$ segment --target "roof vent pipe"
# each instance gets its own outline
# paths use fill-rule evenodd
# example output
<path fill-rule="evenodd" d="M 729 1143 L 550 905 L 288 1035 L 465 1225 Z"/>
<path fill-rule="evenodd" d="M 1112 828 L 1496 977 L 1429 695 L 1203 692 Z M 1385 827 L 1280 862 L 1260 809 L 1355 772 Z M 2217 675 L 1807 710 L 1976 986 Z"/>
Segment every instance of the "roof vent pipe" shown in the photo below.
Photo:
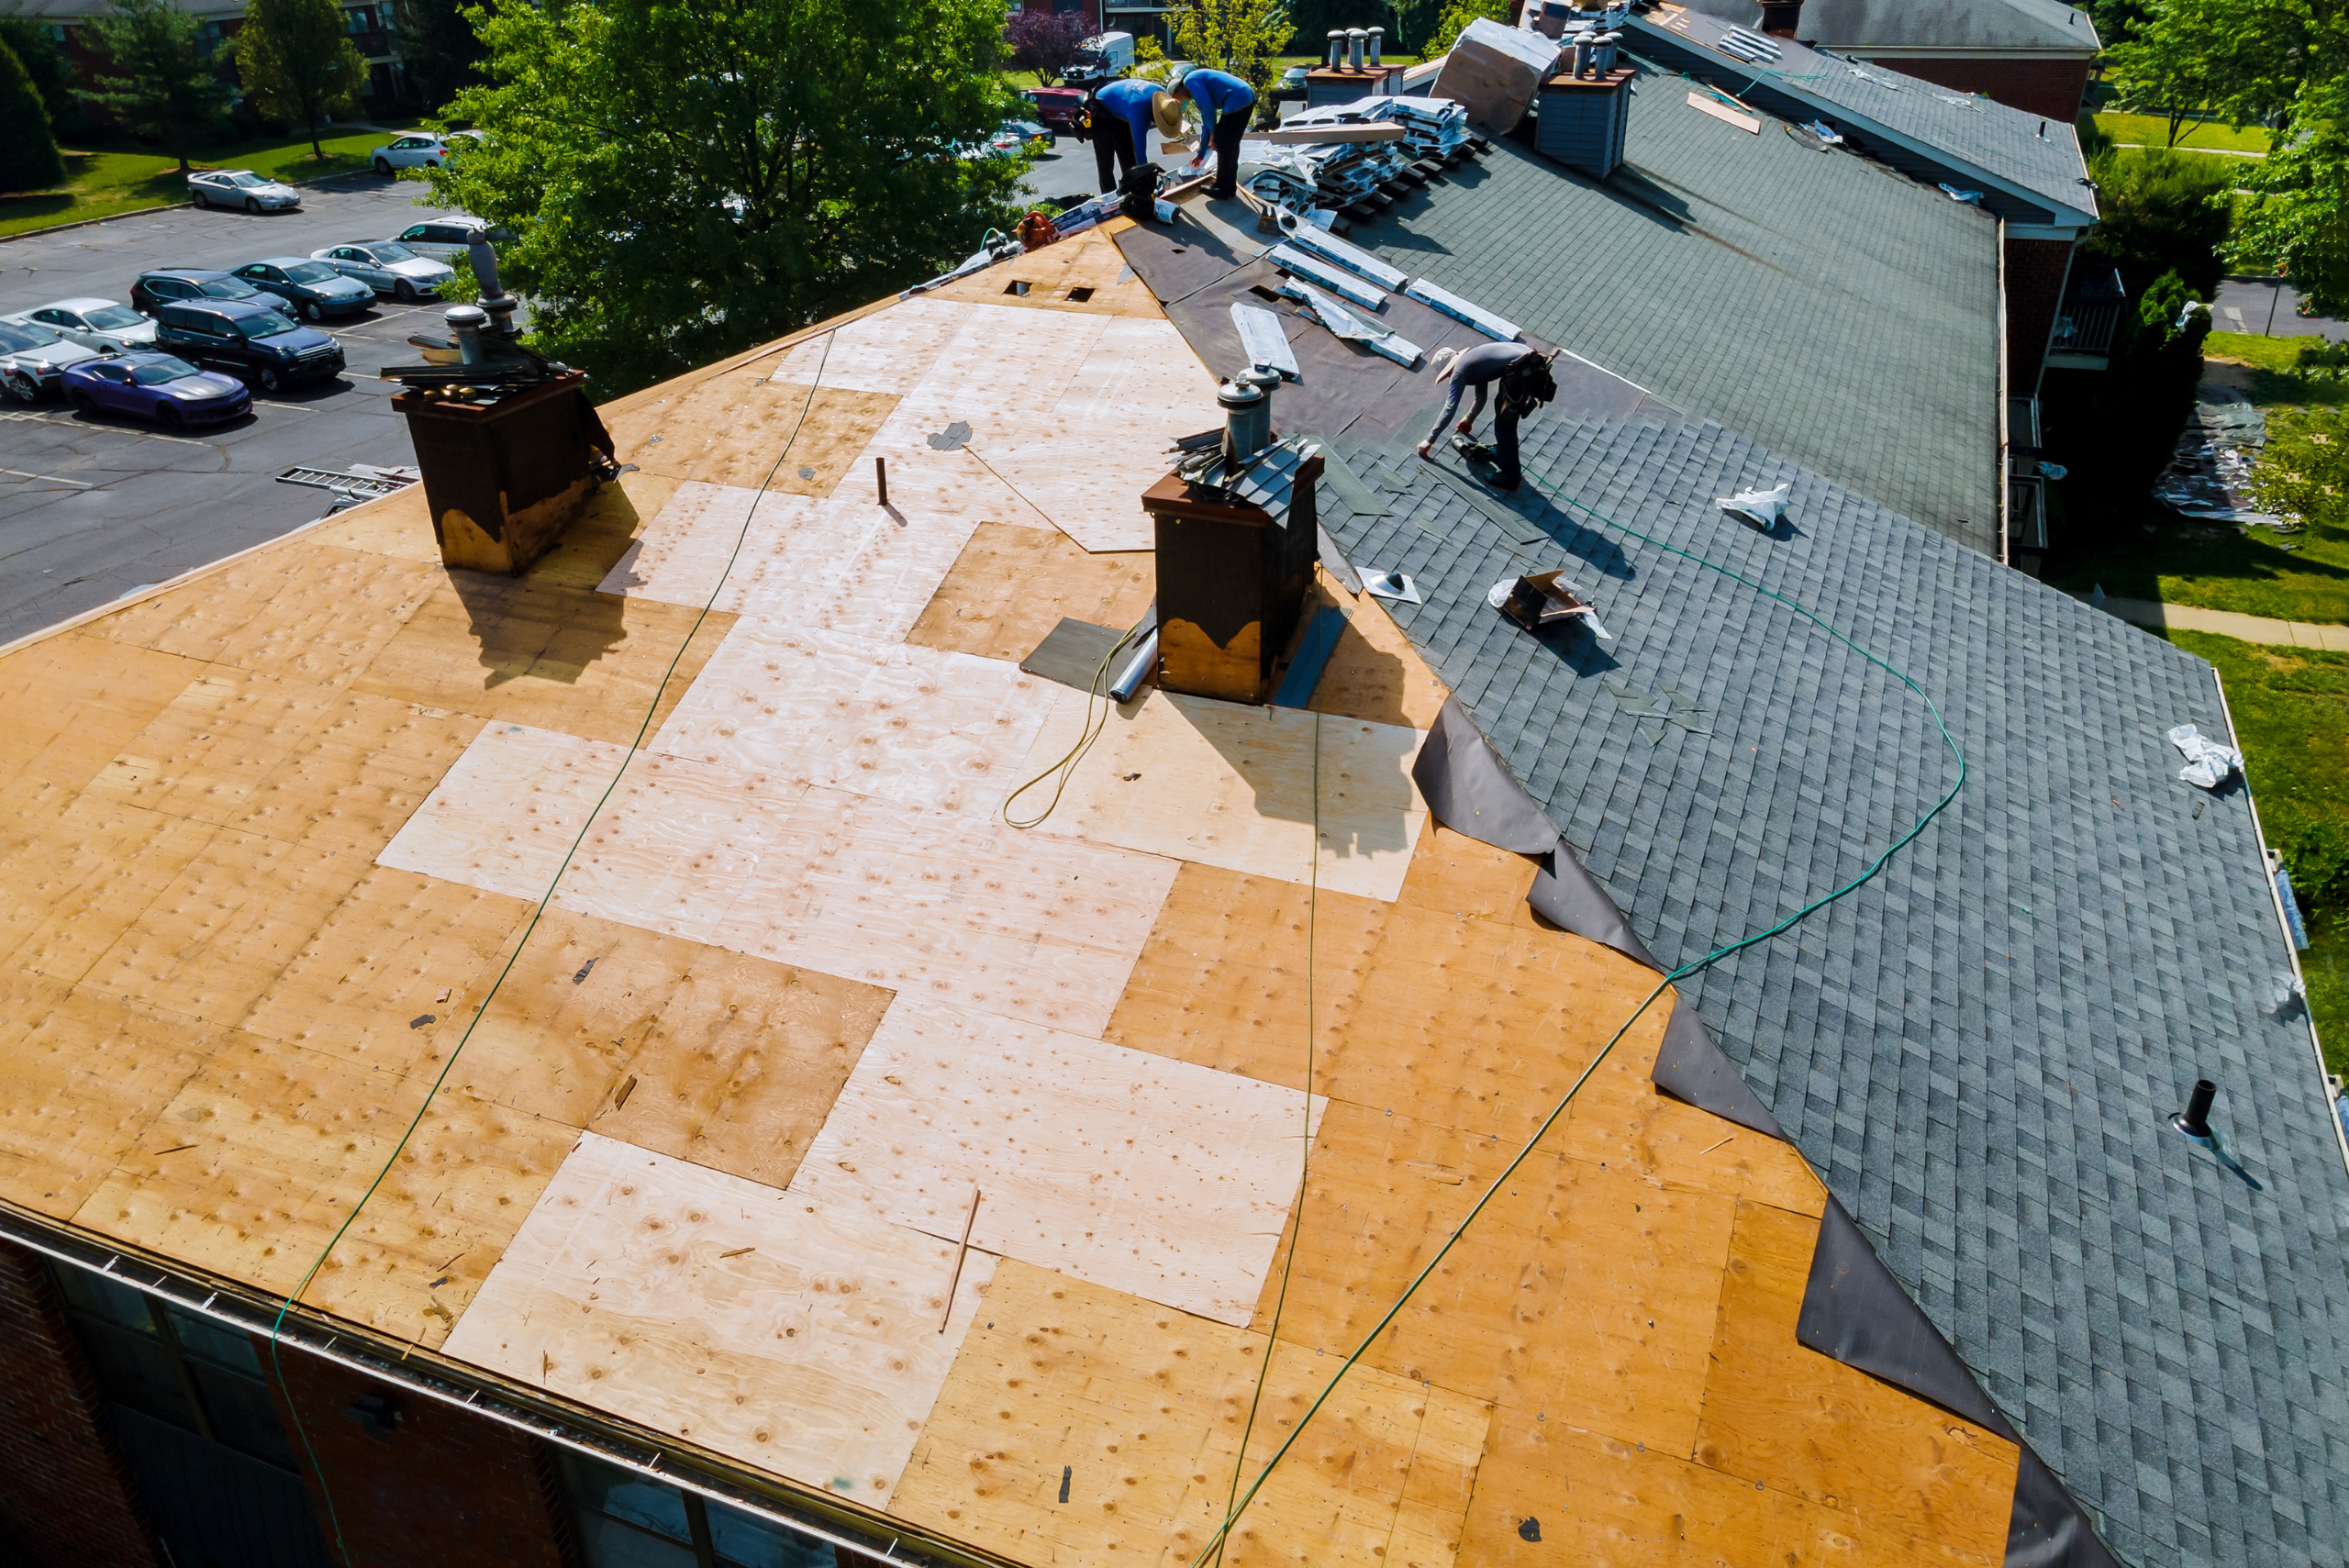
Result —
<path fill-rule="evenodd" d="M 1592 39 L 1592 54 L 1593 74 L 1603 77 L 1615 69 L 1617 53 L 1620 34 L 1612 31 L 1599 34 Z"/>
<path fill-rule="evenodd" d="M 1375 68 L 1381 64 L 1384 28 L 1375 26 L 1366 29 L 1368 45 L 1368 63 Z"/>
<path fill-rule="evenodd" d="M 1348 59 L 1349 68 L 1359 72 L 1364 68 L 1366 34 L 1364 29 L 1359 28 L 1348 28 L 1346 34 L 1349 51 Z"/>
<path fill-rule="evenodd" d="M 1341 66 L 1346 44 L 1346 31 L 1341 28 L 1330 28 L 1328 33 L 1329 50 L 1328 67 L 1334 70 Z"/>
<path fill-rule="evenodd" d="M 2174 1119 L 2178 1129 L 2192 1137 L 2208 1140 L 2211 1135 L 2207 1118 L 2215 1099 L 2215 1083 L 2203 1078 L 2195 1084 L 2186 1110 Z"/>
<path fill-rule="evenodd" d="M 1243 465 L 1271 444 L 1271 398 L 1269 386 L 1252 372 L 1245 372 L 1218 389 L 1218 402 L 1227 414 L 1226 462 L 1234 467 Z M 1277 382 L 1277 372 L 1270 378 Z"/>
<path fill-rule="evenodd" d="M 1761 0 L 1760 31 L 1768 36 L 1789 39 L 1795 39 L 1804 0 Z"/>

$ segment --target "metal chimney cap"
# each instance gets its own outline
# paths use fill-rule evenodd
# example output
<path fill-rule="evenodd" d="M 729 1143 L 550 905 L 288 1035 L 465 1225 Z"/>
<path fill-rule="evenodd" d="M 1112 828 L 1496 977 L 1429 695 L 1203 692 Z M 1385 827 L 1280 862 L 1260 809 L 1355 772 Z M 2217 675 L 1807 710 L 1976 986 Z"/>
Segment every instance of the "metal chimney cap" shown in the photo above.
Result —
<path fill-rule="evenodd" d="M 443 318 L 452 330 L 480 329 L 489 324 L 488 313 L 473 305 L 460 305 L 448 308 Z"/>
<path fill-rule="evenodd" d="M 1236 379 L 1219 386 L 1217 396 L 1219 406 L 1229 410 L 1252 407 L 1262 403 L 1267 395 L 1262 386 L 1252 380 Z"/>

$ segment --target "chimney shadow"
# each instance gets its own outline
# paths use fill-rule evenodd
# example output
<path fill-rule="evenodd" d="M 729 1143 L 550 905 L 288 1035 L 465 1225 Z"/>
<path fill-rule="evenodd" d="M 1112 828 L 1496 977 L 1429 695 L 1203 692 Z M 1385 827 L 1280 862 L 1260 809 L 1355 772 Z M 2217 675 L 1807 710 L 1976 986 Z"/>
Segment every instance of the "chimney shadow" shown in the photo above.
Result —
<path fill-rule="evenodd" d="M 569 586 L 453 568 L 447 574 L 450 585 L 464 607 L 484 677 L 482 690 L 492 690 L 521 678 L 575 684 L 584 673 L 627 640 L 627 598 Z"/>
<path fill-rule="evenodd" d="M 1364 731 L 1353 717 L 1239 704 L 1164 693 L 1174 714 L 1219 755 L 1249 793 L 1248 806 L 1267 820 L 1319 823 L 1319 843 L 1340 860 L 1378 853 L 1408 853 L 1411 848 L 1409 769 L 1419 748 L 1418 731 L 1399 725 Z M 1316 803 L 1316 727 L 1319 731 L 1319 811 Z M 1139 706 L 1128 705 L 1120 715 L 1138 715 Z"/>

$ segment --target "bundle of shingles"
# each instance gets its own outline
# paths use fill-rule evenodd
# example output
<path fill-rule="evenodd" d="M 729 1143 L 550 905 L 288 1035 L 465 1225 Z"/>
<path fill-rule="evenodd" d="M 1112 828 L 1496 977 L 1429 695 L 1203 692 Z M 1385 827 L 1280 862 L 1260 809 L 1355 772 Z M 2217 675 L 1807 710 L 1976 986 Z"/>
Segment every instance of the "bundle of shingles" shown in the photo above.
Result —
<path fill-rule="evenodd" d="M 1464 110 L 1447 99 L 1424 97 L 1368 97 L 1303 112 L 1284 122 L 1285 131 L 1385 122 L 1397 125 L 1404 131 L 1400 139 L 1282 145 L 1258 141 L 1243 143 L 1240 153 L 1243 182 L 1259 200 L 1300 216 L 1317 207 L 1365 210 L 1385 206 L 1410 186 L 1422 185 L 1442 167 L 1481 151 L 1483 144 L 1469 129 Z"/>

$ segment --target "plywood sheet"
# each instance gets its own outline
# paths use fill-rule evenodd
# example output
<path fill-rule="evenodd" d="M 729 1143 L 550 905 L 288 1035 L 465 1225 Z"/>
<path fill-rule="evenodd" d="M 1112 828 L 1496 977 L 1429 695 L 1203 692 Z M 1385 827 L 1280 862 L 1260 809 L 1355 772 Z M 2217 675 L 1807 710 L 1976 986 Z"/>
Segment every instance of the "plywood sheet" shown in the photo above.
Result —
<path fill-rule="evenodd" d="M 547 553 L 523 574 L 528 581 L 592 590 L 607 576 L 676 488 L 678 481 L 657 473 L 627 473 L 594 490 L 580 516 L 572 521 Z"/>
<path fill-rule="evenodd" d="M 1529 929 L 1543 929 L 1525 900 L 1539 867 L 1528 857 L 1489 846 L 1431 820 L 1421 832 L 1397 901 L 1402 905 L 1436 913 L 1494 920 Z"/>
<path fill-rule="evenodd" d="M 1408 774 L 1422 735 L 1412 729 L 1153 692 L 1115 712 L 1078 767 L 1046 827 L 1051 831 L 1292 881 L 1317 879 L 1324 888 L 1392 900 L 1401 887 L 1426 812 Z M 1086 718 L 1087 695 L 1063 689 L 1023 769 L 1023 777 L 1041 772 L 1078 740 Z"/>
<path fill-rule="evenodd" d="M 21 783 L 48 784 L 76 791 L 88 782 L 127 741 L 154 719 L 205 667 L 197 661 L 72 632 L 43 640 L 0 661 L 0 709 L 9 719 L 0 736 L 0 788 Z"/>
<path fill-rule="evenodd" d="M 981 1251 L 969 1255 L 950 1307 L 957 1245 L 823 1206 L 590 1133 L 584 1135 L 444 1348 L 453 1356 L 763 1469 L 877 1507 L 886 1505 L 986 1290 L 995 1261 Z"/>
<path fill-rule="evenodd" d="M 2002 1561 L 2018 1455 L 2014 1443 L 1798 1343 L 1795 1334 L 1818 1232 L 1816 1218 L 1747 1201 L 1739 1205 L 1694 1459 L 1711 1469 L 1846 1512 L 1873 1530 L 1898 1539 L 1945 1542 L 1987 1562 Z"/>
<path fill-rule="evenodd" d="M 930 437 L 943 434 L 958 422 L 970 428 L 969 442 L 993 459 L 1016 443 L 1019 434 L 1051 417 L 1063 395 L 1085 371 L 1094 350 L 1108 330 L 1137 325 L 1108 317 L 985 305 L 961 306 L 966 314 L 919 383 L 903 399 L 875 436 L 876 446 L 894 451 L 916 452 L 930 449 Z M 1139 430 L 1138 439 L 1155 440 L 1156 431 Z"/>
<path fill-rule="evenodd" d="M 360 505 L 311 531 L 306 537 L 314 542 L 437 566 L 442 558 L 433 529 L 431 511 L 421 483 Z"/>
<path fill-rule="evenodd" d="M 1267 1343 L 1261 1335 L 1217 1325 L 1013 1261 L 1004 1262 L 906 1474 L 891 1511 L 1019 1561 L 1041 1565 L 1130 1563 L 1185 1568 L 1200 1553 L 1222 1516 L 1236 1469 L 1251 1481 L 1335 1368 L 1335 1362 L 1286 1346 L 1275 1356 L 1241 1466 L 1241 1434 Z M 1240 1521 L 1223 1560 L 1240 1565 L 1298 1562 L 1382 1568 L 1444 1568 L 1478 1560 L 1454 1553 L 1490 1416 L 1479 1402 L 1360 1367 L 1339 1387 Z"/>
<path fill-rule="evenodd" d="M 380 865 L 443 878 L 532 903 L 545 897 L 573 845 L 629 754 L 624 746 L 516 724 L 486 725 L 376 860 Z"/>
<path fill-rule="evenodd" d="M 657 751 L 796 785 L 821 784 L 952 813 L 991 818 L 1022 776 L 1019 767 L 1052 703 L 1053 684 L 1000 662 L 747 617 L 738 621 L 689 694 L 651 743 Z"/>
<path fill-rule="evenodd" d="M 394 868 L 373 866 L 259 995 L 238 1026 L 250 1035 L 277 1040 L 393 1074 L 433 1072 L 460 1037 L 520 938 L 532 908 L 531 901 Z"/>
<path fill-rule="evenodd" d="M 1768 1564 L 1794 1568 L 1986 1568 L 2001 1561 L 2010 1508 L 2002 1499 L 1989 1522 L 1999 1549 L 1984 1555 L 1975 1529 L 1959 1539 L 1916 1538 L 1876 1527 L 1786 1491 L 1731 1476 L 1672 1455 L 1573 1428 L 1554 1417 L 1505 1407 L 1497 1411 L 1479 1471 L 1460 1560 L 1501 1568 L 1546 1568 L 1564 1562 L 1603 1568 L 1717 1568 L 1720 1564 Z"/>
<path fill-rule="evenodd" d="M 13 967 L 0 973 L 0 1198 L 61 1220 L 72 1214 L 138 1140 L 224 1038 L 222 1030 L 131 1001 Z"/>
<path fill-rule="evenodd" d="M 150 906 L 167 891 L 218 830 L 212 826 L 106 800 L 76 797 L 64 810 L 18 820 L 17 835 L 0 862 L 0 962 L 77 982 L 119 940 L 144 919 Z"/>
<path fill-rule="evenodd" d="M 89 624 L 86 635 L 275 675 L 331 684 L 347 684 L 372 662 L 441 585 L 445 576 L 438 566 L 306 539 L 292 540 Z"/>
<path fill-rule="evenodd" d="M 972 1241 L 992 1251 L 1230 1324 L 1247 1323 L 1302 1172 L 1304 1147 L 1321 1109 L 1296 1092 L 1065 1033 L 903 997 L 890 1008 L 792 1184 L 794 1193 L 953 1240 L 976 1212 Z"/>
<path fill-rule="evenodd" d="M 760 494 L 756 489 L 697 482 L 682 483 L 596 586 L 605 594 L 641 597 L 696 607 L 712 602 L 745 553 L 759 560 L 813 515 L 816 503 L 806 495 Z M 757 513 L 755 539 L 751 523 Z"/>
<path fill-rule="evenodd" d="M 438 1342 L 530 1208 L 573 1131 L 442 1092 L 403 1149 L 399 1143 L 429 1085 L 273 1040 L 232 1034 L 157 1118 L 150 1130 L 73 1215 L 73 1223 L 275 1293 L 294 1289 L 380 1172 L 392 1168 L 345 1240 L 304 1296 L 305 1301 L 429 1344 Z"/>
<path fill-rule="evenodd" d="M 889 393 L 851 388 L 829 376 L 814 387 L 780 375 L 776 359 L 758 359 L 699 380 L 661 399 L 618 413 L 607 422 L 619 457 L 648 473 L 671 478 L 809 495 L 828 494 L 892 409 L 897 398 Z"/>
<path fill-rule="evenodd" d="M 1018 663 L 1065 617 L 1123 628 L 1135 624 L 1147 610 L 1154 594 L 1154 554 L 1150 551 L 1089 553 L 1059 530 L 984 522 L 975 531 L 906 639 L 912 644 Z"/>
<path fill-rule="evenodd" d="M 1431 727 L 1449 693 L 1374 596 L 1349 595 L 1324 573 L 1319 575 L 1317 599 L 1342 607 L 1348 618 L 1308 703 L 1311 710 L 1383 723 L 1407 725 L 1424 730 Z"/>
<path fill-rule="evenodd" d="M 729 948 L 1073 1033 L 1098 1036 L 1176 870 L 1169 860 L 949 816 L 828 789 L 812 789 L 798 802 L 718 940 Z"/>
<path fill-rule="evenodd" d="M 826 387 L 901 395 L 915 388 L 973 312 L 969 305 L 932 296 L 900 301 L 788 349 L 775 359 L 772 373 L 776 380 L 804 386 L 819 381 Z"/>
<path fill-rule="evenodd" d="M 1111 237 L 1097 228 L 1025 254 L 943 286 L 928 297 L 979 304 L 1158 318 L 1163 316 L 1153 295 L 1125 261 Z M 1008 292 L 1014 281 L 1028 284 L 1025 294 Z M 1089 291 L 1085 298 L 1073 297 L 1072 291 Z"/>
<path fill-rule="evenodd" d="M 729 616 L 600 593 L 549 583 L 456 571 L 441 574 L 440 584 L 353 679 L 354 689 L 423 706 L 543 727 L 627 744 L 634 740 L 660 696 L 653 727 L 683 695 L 731 623 Z"/>

